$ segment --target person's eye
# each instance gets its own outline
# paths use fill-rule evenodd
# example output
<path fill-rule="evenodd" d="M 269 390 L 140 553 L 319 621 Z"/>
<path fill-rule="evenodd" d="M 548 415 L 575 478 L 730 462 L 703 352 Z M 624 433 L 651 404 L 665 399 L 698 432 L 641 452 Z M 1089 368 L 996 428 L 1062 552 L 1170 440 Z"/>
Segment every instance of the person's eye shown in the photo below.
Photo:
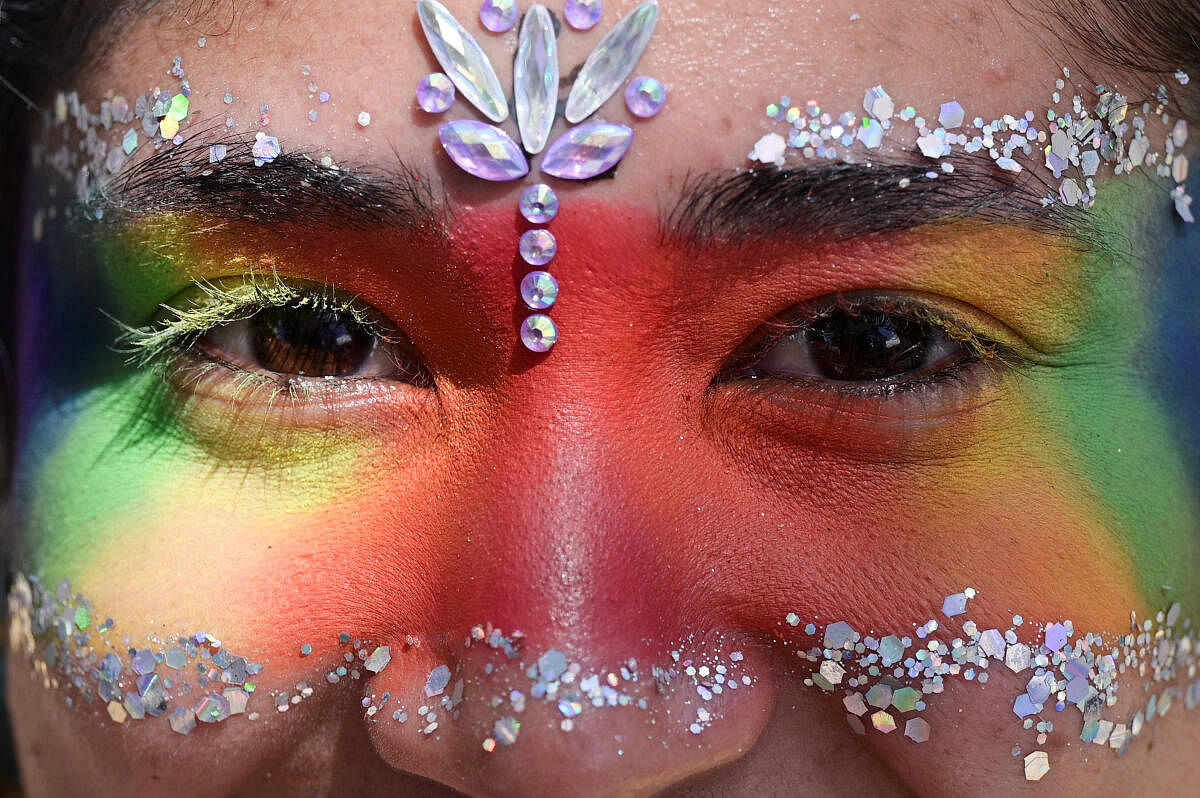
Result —
<path fill-rule="evenodd" d="M 390 319 L 370 305 L 330 286 L 272 276 L 249 275 L 195 284 L 163 307 L 158 319 L 142 327 L 125 327 L 117 346 L 130 353 L 132 365 L 164 375 L 160 382 L 191 410 L 234 408 L 243 414 L 256 408 L 272 411 L 271 424 L 327 423 L 334 405 L 382 396 L 418 398 L 435 393 L 435 380 L 415 345 Z"/>
<path fill-rule="evenodd" d="M 214 327 L 198 336 L 194 344 L 197 349 L 217 361 L 237 369 L 280 378 L 396 379 L 426 388 L 432 381 L 414 349 L 402 340 L 382 333 L 380 323 L 368 324 L 363 321 L 361 310 L 355 313 L 344 307 L 325 305 L 318 301 L 299 300 L 282 306 L 260 308 L 249 317 Z"/>
<path fill-rule="evenodd" d="M 742 346 L 718 377 L 718 382 L 771 379 L 800 385 L 864 395 L 886 397 L 909 388 L 922 387 L 948 379 L 958 379 L 969 366 L 996 355 L 997 344 L 975 334 L 912 297 L 857 295 L 820 298 L 775 319 Z"/>

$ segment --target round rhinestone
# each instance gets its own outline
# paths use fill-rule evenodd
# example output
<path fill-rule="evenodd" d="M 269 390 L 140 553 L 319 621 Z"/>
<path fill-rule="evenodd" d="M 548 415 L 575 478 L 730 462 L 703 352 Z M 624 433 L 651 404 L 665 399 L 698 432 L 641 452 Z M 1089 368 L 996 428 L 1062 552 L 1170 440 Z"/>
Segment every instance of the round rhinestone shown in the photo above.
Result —
<path fill-rule="evenodd" d="M 559 288 L 557 281 L 551 274 L 545 271 L 533 271 L 525 276 L 520 285 L 520 291 L 522 298 L 528 307 L 535 310 L 543 310 L 552 306 L 556 300 Z"/>
<path fill-rule="evenodd" d="M 602 15 L 603 7 L 603 0 L 566 0 L 564 8 L 564 15 L 568 24 L 573 28 L 579 30 L 588 30 L 596 25 Z"/>
<path fill-rule="evenodd" d="M 423 110 L 430 113 L 441 113 L 449 109 L 455 100 L 455 91 L 453 83 L 444 73 L 436 72 L 424 77 L 419 84 L 417 91 L 417 102 Z"/>
<path fill-rule="evenodd" d="M 520 239 L 519 249 L 521 256 L 526 263 L 536 266 L 540 266 L 550 262 L 555 256 L 557 247 L 555 238 L 549 231 L 542 229 L 532 229 L 523 233 Z"/>
<path fill-rule="evenodd" d="M 519 14 L 519 9 L 515 0 L 484 0 L 480 8 L 479 14 L 482 25 L 488 30 L 495 33 L 501 33 L 510 30 L 517 21 Z"/>
<path fill-rule="evenodd" d="M 666 91 L 661 82 L 654 78 L 646 76 L 641 76 L 632 81 L 626 89 L 625 94 L 626 105 L 631 113 L 638 117 L 647 118 L 656 115 L 664 106 L 666 99 Z"/>
<path fill-rule="evenodd" d="M 528 187 L 522 192 L 519 203 L 520 211 L 523 217 L 530 222 L 536 224 L 544 224 L 550 221 L 556 216 L 558 209 L 558 201 L 554 192 L 548 185 L 539 183 Z"/>
<path fill-rule="evenodd" d="M 556 342 L 558 334 L 556 325 L 549 316 L 542 314 L 534 314 L 527 317 L 522 323 L 520 333 L 522 343 L 530 350 L 534 352 L 547 352 Z"/>

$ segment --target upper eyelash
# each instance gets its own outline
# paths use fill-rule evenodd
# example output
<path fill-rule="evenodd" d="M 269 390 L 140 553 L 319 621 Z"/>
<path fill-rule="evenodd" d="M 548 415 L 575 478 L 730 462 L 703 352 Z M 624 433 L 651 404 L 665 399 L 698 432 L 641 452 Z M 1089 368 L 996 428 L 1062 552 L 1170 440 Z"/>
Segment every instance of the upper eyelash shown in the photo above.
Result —
<path fill-rule="evenodd" d="M 849 295 L 838 294 L 832 301 L 813 309 L 802 309 L 786 320 L 776 320 L 768 324 L 777 325 L 776 334 L 767 338 L 769 344 L 806 329 L 815 322 L 830 315 L 836 311 L 855 312 L 863 310 L 875 310 L 915 319 L 940 328 L 949 338 L 966 346 L 971 353 L 984 361 L 1000 355 L 1003 348 L 1001 344 L 975 332 L 949 315 L 943 315 L 926 304 L 909 297 L 899 296 Z"/>
<path fill-rule="evenodd" d="M 749 363 L 757 362 L 774 345 L 784 338 L 804 330 L 817 321 L 837 311 L 877 310 L 904 315 L 938 327 L 951 339 L 963 345 L 969 353 L 949 367 L 930 374 L 906 378 L 887 379 L 861 383 L 846 382 L 835 385 L 824 380 L 777 376 L 774 381 L 813 388 L 836 391 L 840 394 L 852 393 L 875 398 L 887 398 L 906 391 L 921 390 L 950 379 L 961 381 L 960 373 L 973 365 L 994 363 L 1000 365 L 1015 367 L 1025 362 L 1015 351 L 1001 343 L 975 332 L 948 314 L 944 315 L 913 297 L 890 295 L 860 294 L 840 294 L 816 307 L 802 307 L 766 323 L 768 332 L 757 341 L 750 352 L 740 354 L 735 361 L 723 368 L 716 381 Z M 754 380 L 757 390 L 763 390 L 763 380 Z"/>
<path fill-rule="evenodd" d="M 353 298 L 345 296 L 328 284 L 299 285 L 283 280 L 276 274 L 252 273 L 243 276 L 241 285 L 230 286 L 206 280 L 195 280 L 192 286 L 204 294 L 204 299 L 181 307 L 169 304 L 161 305 L 160 318 L 137 328 L 113 319 L 121 330 L 114 343 L 115 349 L 128 355 L 130 364 L 141 369 L 165 362 L 173 355 L 193 349 L 195 344 L 205 333 L 224 325 L 247 319 L 267 308 L 306 305 L 347 314 L 366 331 L 385 342 L 397 341 L 393 332 L 386 329 Z"/>

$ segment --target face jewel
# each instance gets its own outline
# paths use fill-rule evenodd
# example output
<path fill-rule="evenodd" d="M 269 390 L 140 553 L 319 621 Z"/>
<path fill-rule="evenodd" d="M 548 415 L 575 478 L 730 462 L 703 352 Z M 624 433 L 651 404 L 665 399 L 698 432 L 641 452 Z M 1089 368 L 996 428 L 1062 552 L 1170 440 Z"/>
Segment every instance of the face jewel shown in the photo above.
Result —
<path fill-rule="evenodd" d="M 489 181 L 507 181 L 521 178 L 528 173 L 528 164 L 518 145 L 504 131 L 488 124 L 472 120 L 460 120 L 439 126 L 438 134 L 443 147 L 454 162 L 468 173 Z"/>
<path fill-rule="evenodd" d="M 522 22 L 517 53 L 514 65 L 514 98 L 518 125 L 525 150 L 531 154 L 540 152 L 546 145 L 555 116 L 559 78 L 559 68 L 556 39 L 551 16 L 545 6 L 538 4 L 529 9 Z"/>
<path fill-rule="evenodd" d="M 479 13 L 481 24 L 488 30 L 495 33 L 501 33 L 510 30 L 516 22 L 519 15 L 519 9 L 515 0 L 483 0 Z"/>
<path fill-rule="evenodd" d="M 578 123 L 599 108 L 617 89 L 631 73 L 649 42 L 658 17 L 657 0 L 648 0 L 623 19 L 605 36 L 588 57 L 571 90 L 566 104 L 565 115 L 569 122 Z"/>
<path fill-rule="evenodd" d="M 643 75 L 631 81 L 625 92 L 625 99 L 627 107 L 631 113 L 640 118 L 648 118 L 657 114 L 665 104 L 666 96 L 665 88 L 657 79 Z"/>
<path fill-rule="evenodd" d="M 520 336 L 523 344 L 531 351 L 540 353 L 548 351 L 557 341 L 557 327 L 549 316 L 542 314 L 533 314 L 526 318 L 521 325 Z"/>
<path fill-rule="evenodd" d="M 568 24 L 574 29 L 583 31 L 588 30 L 595 26 L 601 17 L 603 9 L 602 0 L 566 0 L 564 7 L 564 16 Z"/>
<path fill-rule="evenodd" d="M 549 231 L 542 229 L 535 229 L 524 232 L 520 239 L 519 249 L 522 259 L 531 265 L 544 265 L 552 260 L 556 253 L 556 241 L 553 235 Z"/>
<path fill-rule="evenodd" d="M 418 103 L 423 110 L 430 113 L 441 113 L 449 109 L 454 102 L 455 92 L 453 84 L 445 74 L 436 71 L 424 77 L 419 84 L 417 91 L 417 97 Z"/>
<path fill-rule="evenodd" d="M 523 217 L 531 223 L 544 224 L 552 220 L 558 212 L 558 200 L 552 189 L 547 184 L 539 183 L 528 187 L 522 192 L 519 203 L 520 211 Z"/>
<path fill-rule="evenodd" d="M 550 273 L 543 271 L 532 271 L 523 278 L 520 287 L 521 296 L 528 307 L 535 310 L 543 310 L 552 306 L 556 299 L 559 288 L 557 281 Z"/>
<path fill-rule="evenodd" d="M 570 128 L 548 148 L 540 168 L 544 173 L 564 179 L 582 180 L 601 174 L 616 165 L 628 150 L 632 141 L 633 132 L 629 127 L 615 123 L 595 122 Z"/>
<path fill-rule="evenodd" d="M 508 116 L 508 108 L 503 89 L 493 67 L 475 39 L 460 25 L 443 5 L 435 0 L 418 0 L 418 16 L 425 35 L 436 58 L 449 78 L 468 101 L 492 121 L 503 122 Z"/>

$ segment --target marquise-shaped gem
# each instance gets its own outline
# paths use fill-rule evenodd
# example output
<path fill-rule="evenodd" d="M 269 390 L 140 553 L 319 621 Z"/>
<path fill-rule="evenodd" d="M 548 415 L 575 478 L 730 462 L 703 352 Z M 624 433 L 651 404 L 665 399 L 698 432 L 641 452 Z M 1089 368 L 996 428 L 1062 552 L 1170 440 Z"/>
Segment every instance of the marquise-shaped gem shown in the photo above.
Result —
<path fill-rule="evenodd" d="M 633 70 L 649 42 L 657 20 L 659 11 L 657 0 L 647 0 L 615 26 L 601 41 L 587 58 L 569 94 L 564 115 L 570 123 L 578 123 L 595 111 L 618 89 Z"/>
<path fill-rule="evenodd" d="M 581 180 L 597 176 L 615 166 L 627 152 L 631 144 L 633 133 L 632 129 L 624 125 L 606 122 L 592 122 L 571 128 L 554 141 L 545 153 L 541 166 L 541 172 L 563 179 Z"/>
<path fill-rule="evenodd" d="M 514 66 L 514 98 L 517 120 L 523 145 L 530 154 L 540 153 L 547 143 L 554 120 L 559 80 L 559 69 L 556 38 L 551 17 L 545 6 L 538 4 L 528 10 L 521 25 L 518 48 Z"/>
<path fill-rule="evenodd" d="M 529 168 L 527 161 L 519 146 L 505 132 L 494 126 L 474 120 L 459 120 L 439 126 L 438 133 L 442 146 L 453 161 L 466 172 L 482 179 L 492 181 L 508 181 L 518 179 L 528 174 Z"/>
<path fill-rule="evenodd" d="M 482 113 L 494 122 L 503 122 L 508 116 L 509 110 L 499 78 L 489 60 L 478 43 L 438 0 L 418 0 L 418 17 L 427 40 L 437 60 L 460 93 Z"/>

